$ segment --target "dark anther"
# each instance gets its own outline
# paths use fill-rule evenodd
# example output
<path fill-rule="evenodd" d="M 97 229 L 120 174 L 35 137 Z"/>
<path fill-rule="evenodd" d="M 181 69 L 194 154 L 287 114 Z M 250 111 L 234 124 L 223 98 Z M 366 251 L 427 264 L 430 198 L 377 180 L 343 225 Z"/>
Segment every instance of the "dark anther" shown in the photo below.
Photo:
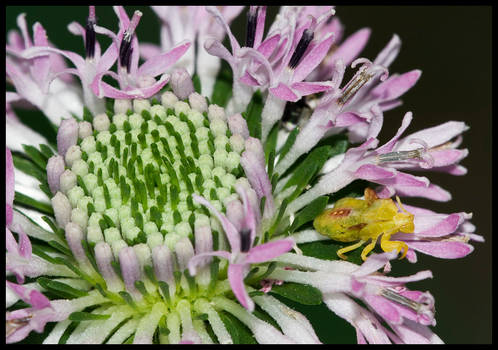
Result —
<path fill-rule="evenodd" d="M 96 23 L 94 18 L 89 17 L 87 20 L 86 27 L 85 46 L 86 54 L 86 58 L 91 59 L 93 58 L 95 53 L 96 35 L 94 27 Z"/>
<path fill-rule="evenodd" d="M 246 47 L 251 47 L 251 49 L 254 45 L 255 37 L 256 33 L 257 19 L 259 11 L 259 6 L 255 11 L 251 8 L 248 12 L 247 17 L 247 21 L 246 42 Z"/>
<path fill-rule="evenodd" d="M 239 231 L 240 237 L 240 248 L 241 252 L 246 253 L 250 250 L 251 246 L 251 230 L 249 229 L 242 229 Z"/>
<path fill-rule="evenodd" d="M 131 61 L 131 55 L 132 51 L 133 51 L 131 47 L 132 35 L 131 35 L 127 32 L 124 33 L 123 40 L 122 40 L 119 52 L 120 64 L 121 67 L 126 67 L 126 68 L 128 72 L 130 71 Z"/>
<path fill-rule="evenodd" d="M 289 63 L 289 67 L 292 69 L 296 68 L 309 45 L 312 40 L 313 40 L 314 36 L 314 32 L 308 29 L 306 29 L 303 33 L 303 34 L 291 58 Z"/>

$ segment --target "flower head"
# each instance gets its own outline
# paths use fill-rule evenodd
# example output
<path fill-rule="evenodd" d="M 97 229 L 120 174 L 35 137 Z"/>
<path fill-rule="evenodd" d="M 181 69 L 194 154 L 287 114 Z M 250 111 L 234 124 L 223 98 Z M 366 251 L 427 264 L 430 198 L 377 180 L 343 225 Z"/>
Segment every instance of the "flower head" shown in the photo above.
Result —
<path fill-rule="evenodd" d="M 122 5 L 113 7 L 119 23 L 117 33 L 97 24 L 96 8 L 90 5 L 86 23 L 70 23 L 69 32 L 83 39 L 85 56 L 51 45 L 41 24 L 34 24 L 32 39 L 23 14 L 17 18 L 21 33 L 9 32 L 6 65 L 8 91 L 6 95 L 6 342 L 20 342 L 33 331 L 43 334 L 43 343 L 153 343 L 186 344 L 213 343 L 322 343 L 313 320 L 295 309 L 295 304 L 324 305 L 355 328 L 359 343 L 441 343 L 430 327 L 435 325 L 435 300 L 430 292 L 407 289 L 405 284 L 433 277 L 430 269 L 405 277 L 388 276 L 397 266 L 392 260 L 401 249 L 411 263 L 417 262 L 417 252 L 448 259 L 462 258 L 474 250 L 468 240 L 481 241 L 467 213 L 440 214 L 390 200 L 395 195 L 447 201 L 451 195 L 425 178 L 404 172 L 430 169 L 461 176 L 467 171 L 459 163 L 469 152 L 458 148 L 467 124 L 453 121 L 401 137 L 413 118 L 408 111 L 395 137 L 378 148 L 378 137 L 384 122 L 383 112 L 400 105 L 399 97 L 414 85 L 421 74 L 417 69 L 388 78 L 388 68 L 399 52 L 401 40 L 395 35 L 374 61 L 357 57 L 371 34 L 365 27 L 341 42 L 343 30 L 332 6 L 282 7 L 272 24 L 267 22 L 267 6 L 250 6 L 246 12 L 245 43 L 239 42 L 229 25 L 243 7 L 152 7 L 161 21 L 161 46 L 138 41 L 137 30 L 147 13 L 136 10 L 130 18 Z M 344 195 L 356 179 L 379 185 L 376 192 L 367 188 L 364 200 L 353 193 Z M 37 109 L 50 119 L 38 118 L 32 129 L 24 124 L 23 108 Z M 342 83 L 348 64 L 359 67 L 349 82 Z M 341 254 L 366 243 L 360 260 L 356 254 Z M 104 52 L 98 43 L 100 34 L 112 39 Z M 385 254 L 370 254 L 378 240 Z M 230 50 L 221 43 L 227 34 Z M 228 63 L 229 68 L 220 65 L 220 58 Z M 65 58 L 75 67 L 66 68 Z"/>

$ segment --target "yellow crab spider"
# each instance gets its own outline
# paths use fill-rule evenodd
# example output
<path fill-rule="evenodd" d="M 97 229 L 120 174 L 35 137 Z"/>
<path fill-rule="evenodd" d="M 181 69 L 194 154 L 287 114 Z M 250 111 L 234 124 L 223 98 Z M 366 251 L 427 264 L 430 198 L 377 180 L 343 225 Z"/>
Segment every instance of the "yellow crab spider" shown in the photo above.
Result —
<path fill-rule="evenodd" d="M 354 250 L 371 240 L 363 250 L 361 256 L 364 262 L 371 251 L 381 235 L 380 243 L 382 250 L 386 252 L 404 250 L 400 259 L 405 257 L 408 250 L 407 243 L 400 241 L 391 241 L 390 236 L 398 232 L 410 233 L 414 231 L 413 215 L 404 209 L 398 197 L 396 197 L 402 211 L 398 213 L 398 208 L 392 199 L 379 199 L 373 189 L 366 188 L 364 193 L 365 199 L 346 197 L 337 201 L 333 208 L 327 209 L 315 218 L 313 223 L 314 227 L 320 234 L 325 235 L 336 241 L 345 242 L 357 242 L 351 245 L 338 250 L 337 255 L 343 259 L 347 259 L 344 253 Z"/>

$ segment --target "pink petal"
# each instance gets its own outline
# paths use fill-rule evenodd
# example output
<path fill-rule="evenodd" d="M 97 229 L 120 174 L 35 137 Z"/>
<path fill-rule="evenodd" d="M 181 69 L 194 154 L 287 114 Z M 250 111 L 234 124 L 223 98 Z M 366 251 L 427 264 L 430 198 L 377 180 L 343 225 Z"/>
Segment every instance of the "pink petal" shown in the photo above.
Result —
<path fill-rule="evenodd" d="M 296 102 L 300 97 L 295 94 L 288 86 L 282 83 L 278 83 L 280 84 L 275 88 L 271 88 L 269 89 L 270 93 L 278 98 L 283 100 L 292 102 Z"/>
<path fill-rule="evenodd" d="M 6 203 L 10 206 L 12 206 L 14 198 L 14 182 L 15 184 L 14 177 L 14 170 L 12 157 L 11 152 L 7 147 L 6 149 Z"/>
<path fill-rule="evenodd" d="M 421 70 L 414 70 L 409 72 L 408 72 L 401 75 L 392 77 L 378 85 L 375 89 L 372 90 L 371 94 L 377 98 L 384 100 L 384 101 L 391 100 L 398 98 L 415 85 L 419 78 L 421 74 Z"/>
<path fill-rule="evenodd" d="M 118 16 L 119 20 L 120 29 L 125 30 L 129 27 L 130 23 L 130 20 L 123 6 L 113 6 L 113 9 L 116 15 Z"/>
<path fill-rule="evenodd" d="M 447 259 L 454 259 L 461 258 L 469 254 L 474 250 L 473 246 L 463 242 L 453 241 L 436 241 L 426 242 L 410 241 L 406 241 L 409 247 L 422 253 L 440 258 Z"/>
<path fill-rule="evenodd" d="M 336 120 L 334 126 L 337 127 L 343 127 L 350 126 L 357 123 L 364 122 L 366 118 L 363 118 L 359 115 L 353 112 L 346 112 L 339 114 L 336 118 Z"/>
<path fill-rule="evenodd" d="M 461 218 L 459 214 L 452 214 L 441 220 L 435 225 L 429 228 L 422 231 L 416 228 L 420 225 L 420 221 L 424 219 L 416 216 L 414 221 L 415 225 L 415 232 L 417 236 L 424 237 L 439 237 L 447 235 L 453 233 L 457 228 L 460 222 Z"/>
<path fill-rule="evenodd" d="M 20 28 L 24 41 L 24 47 L 27 48 L 31 47 L 33 45 L 27 28 L 27 25 L 25 17 L 25 13 L 23 13 L 18 16 L 16 21 L 19 28 Z"/>
<path fill-rule="evenodd" d="M 14 255 L 18 255 L 19 253 L 18 248 L 18 244 L 9 228 L 6 228 L 6 248 L 8 252 L 13 254 Z"/>
<path fill-rule="evenodd" d="M 409 135 L 404 138 L 399 143 L 396 150 L 409 150 L 414 149 L 420 147 L 409 142 L 413 139 L 419 139 L 425 141 L 428 145 L 429 149 L 430 148 L 441 145 L 452 139 L 468 129 L 468 127 L 464 122 L 450 121 L 440 125 L 422 130 Z"/>
<path fill-rule="evenodd" d="M 391 277 L 380 275 L 372 275 L 367 277 L 369 282 L 375 283 L 384 286 L 389 286 L 393 287 L 412 282 L 414 282 L 433 277 L 432 272 L 428 270 L 423 270 L 425 271 L 420 271 L 414 274 L 409 276 L 399 277 Z"/>
<path fill-rule="evenodd" d="M 71 61 L 76 67 L 79 72 L 85 71 L 85 60 L 79 55 L 70 51 L 61 50 L 47 46 L 43 47 L 33 47 L 24 51 L 22 55 L 25 58 L 29 59 L 45 55 L 49 53 L 54 53 L 59 54 L 65 57 Z"/>
<path fill-rule="evenodd" d="M 425 177 L 419 177 L 409 174 L 401 172 L 397 172 L 394 177 L 385 181 L 376 181 L 382 184 L 387 184 L 397 186 L 402 186 L 406 187 L 410 186 L 417 187 L 422 187 L 426 188 L 430 184 L 429 180 Z"/>
<path fill-rule="evenodd" d="M 365 164 L 360 167 L 356 170 L 354 174 L 356 177 L 370 181 L 376 181 L 380 179 L 391 179 L 397 175 L 396 171 L 392 171 L 376 165 L 370 164 Z"/>
<path fill-rule="evenodd" d="M 31 304 L 35 309 L 42 309 L 50 306 L 50 300 L 46 297 L 40 292 L 36 290 L 29 289 L 21 285 L 16 284 L 8 281 L 6 281 L 8 287 L 18 295 L 21 299 L 27 303 Z"/>
<path fill-rule="evenodd" d="M 353 60 L 358 56 L 365 46 L 369 38 L 371 31 L 369 28 L 364 28 L 359 30 L 345 39 L 333 54 L 332 57 L 334 61 L 341 58 L 346 66 L 350 65 Z"/>
<path fill-rule="evenodd" d="M 457 163 L 468 155 L 468 149 L 461 150 L 455 149 L 445 149 L 443 150 L 431 151 L 430 155 L 431 155 L 434 160 L 434 167 L 441 167 L 451 165 Z"/>
<path fill-rule="evenodd" d="M 408 112 L 404 115 L 402 123 L 396 134 L 392 139 L 382 146 L 380 147 L 376 150 L 378 154 L 382 154 L 391 152 L 394 147 L 398 141 L 398 140 L 401 135 L 406 129 L 410 124 L 413 118 L 411 112 Z"/>
<path fill-rule="evenodd" d="M 401 41 L 398 35 L 394 34 L 392 38 L 383 50 L 377 56 L 373 63 L 377 65 L 381 65 L 387 68 L 394 60 L 397 56 L 400 50 L 401 45 Z"/>
<path fill-rule="evenodd" d="M 283 239 L 276 241 L 270 242 L 260 245 L 253 247 L 247 255 L 245 261 L 247 263 L 259 263 L 271 260 L 291 250 L 294 245 L 294 240 L 290 239 Z"/>
<path fill-rule="evenodd" d="M 30 259 L 32 255 L 32 248 L 31 243 L 28 237 L 25 233 L 23 233 L 21 228 L 21 232 L 19 234 L 19 254 L 23 257 L 27 259 Z"/>
<path fill-rule="evenodd" d="M 353 274 L 356 278 L 367 276 L 375 272 L 381 268 L 385 266 L 385 264 L 389 262 L 389 260 L 393 259 L 397 256 L 395 252 L 385 252 L 387 253 L 375 254 L 371 254 L 368 258 Z"/>
<path fill-rule="evenodd" d="M 261 42 L 263 37 L 264 29 L 266 14 L 266 6 L 261 6 L 258 13 L 254 43 L 254 47 L 258 46 Z"/>
<path fill-rule="evenodd" d="M 147 60 L 155 56 L 157 56 L 161 54 L 161 48 L 158 46 L 154 44 L 144 43 L 140 43 L 140 55 L 143 59 Z"/>
<path fill-rule="evenodd" d="M 292 89 L 297 91 L 301 94 L 300 95 L 304 96 L 329 90 L 333 88 L 333 87 L 330 83 L 326 82 L 296 82 L 298 83 L 293 83 L 291 86 Z"/>
<path fill-rule="evenodd" d="M 259 51 L 264 57 L 269 58 L 270 56 L 274 51 L 279 42 L 281 37 L 280 34 L 276 34 L 271 37 L 265 40 L 257 47 L 257 51 Z"/>
<path fill-rule="evenodd" d="M 430 184 L 427 188 L 421 187 L 396 187 L 396 193 L 401 196 L 417 197 L 421 197 L 443 202 L 451 200 L 452 196 L 449 192 L 434 184 Z"/>
<path fill-rule="evenodd" d="M 118 57 L 119 51 L 117 48 L 115 43 L 113 42 L 99 59 L 97 65 L 96 74 L 97 74 L 108 71 L 116 61 Z"/>
<path fill-rule="evenodd" d="M 223 16 L 215 6 L 207 6 L 206 9 L 212 16 L 214 16 L 217 21 L 225 30 L 229 38 L 232 50 L 232 53 L 235 54 L 240 48 L 240 46 L 235 37 L 234 37 L 228 24 Z"/>
<path fill-rule="evenodd" d="M 119 90 L 102 81 L 95 79 L 91 85 L 94 92 L 99 91 L 103 96 L 118 99 L 122 99 L 149 98 L 156 94 L 168 83 L 169 77 L 167 74 L 164 74 L 156 83 L 151 86 L 146 87 L 142 88 L 133 88 L 129 90 Z"/>
<path fill-rule="evenodd" d="M 183 42 L 169 51 L 157 56 L 151 58 L 141 65 L 137 73 L 140 76 L 152 76 L 154 77 L 160 74 L 162 74 L 175 63 L 176 63 L 181 56 L 186 52 L 191 45 L 191 42 Z"/>
<path fill-rule="evenodd" d="M 403 320 L 398 310 L 394 307 L 390 301 L 381 296 L 373 295 L 369 295 L 365 297 L 365 301 L 381 316 L 388 322 L 395 324 L 400 324 Z"/>
<path fill-rule="evenodd" d="M 249 296 L 245 288 L 243 280 L 245 276 L 246 271 L 246 266 L 241 264 L 230 264 L 228 268 L 228 273 L 227 273 L 231 288 L 235 296 L 242 306 L 251 312 L 254 310 L 254 303 Z"/>
<path fill-rule="evenodd" d="M 8 204 L 6 202 L 6 226 L 9 227 L 12 222 L 13 216 L 13 211 L 12 207 Z"/>
<path fill-rule="evenodd" d="M 292 80 L 294 82 L 298 82 L 302 81 L 320 64 L 330 48 L 334 39 L 334 34 L 330 34 L 312 49 L 304 56 L 302 60 L 296 68 Z"/>
<path fill-rule="evenodd" d="M 260 84 L 258 80 L 253 77 L 250 73 L 246 71 L 242 77 L 239 80 L 245 84 L 251 86 L 259 86 Z"/>
<path fill-rule="evenodd" d="M 198 203 L 203 205 L 208 208 L 211 212 L 213 214 L 217 217 L 221 224 L 224 230 L 228 240 L 230 244 L 232 253 L 239 252 L 240 250 L 240 236 L 237 230 L 234 226 L 226 217 L 226 216 L 221 213 L 215 208 L 211 204 L 211 203 L 204 198 L 193 193 L 193 199 Z"/>
<path fill-rule="evenodd" d="M 204 45 L 205 50 L 211 55 L 218 57 L 226 61 L 231 66 L 232 70 L 232 71 L 236 71 L 235 60 L 231 53 L 227 50 L 219 40 L 211 39 L 213 38 L 209 38 L 205 40 Z"/>

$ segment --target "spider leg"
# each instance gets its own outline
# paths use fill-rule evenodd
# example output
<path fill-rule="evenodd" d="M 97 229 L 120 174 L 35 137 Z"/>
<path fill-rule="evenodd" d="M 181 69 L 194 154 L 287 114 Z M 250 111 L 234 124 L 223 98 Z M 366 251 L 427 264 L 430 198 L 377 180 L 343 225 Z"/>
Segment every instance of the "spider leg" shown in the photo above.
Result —
<path fill-rule="evenodd" d="M 403 253 L 401 257 L 398 259 L 403 259 L 406 255 L 408 250 L 408 246 L 405 242 L 399 241 L 390 241 L 389 239 L 391 235 L 386 235 L 384 234 L 381 239 L 381 247 L 383 251 L 387 252 L 391 251 L 396 250 L 398 254 L 403 248 Z"/>
<path fill-rule="evenodd" d="M 378 237 L 374 238 L 376 239 L 372 239 L 371 243 L 368 244 L 363 250 L 361 254 L 361 257 L 364 262 L 367 258 L 367 255 L 373 250 L 377 241 Z"/>
<path fill-rule="evenodd" d="M 364 240 L 360 240 L 360 241 L 352 245 L 342 248 L 337 251 L 337 255 L 342 259 L 346 260 L 348 258 L 344 255 L 343 254 L 345 253 L 356 249 L 366 242 Z"/>

